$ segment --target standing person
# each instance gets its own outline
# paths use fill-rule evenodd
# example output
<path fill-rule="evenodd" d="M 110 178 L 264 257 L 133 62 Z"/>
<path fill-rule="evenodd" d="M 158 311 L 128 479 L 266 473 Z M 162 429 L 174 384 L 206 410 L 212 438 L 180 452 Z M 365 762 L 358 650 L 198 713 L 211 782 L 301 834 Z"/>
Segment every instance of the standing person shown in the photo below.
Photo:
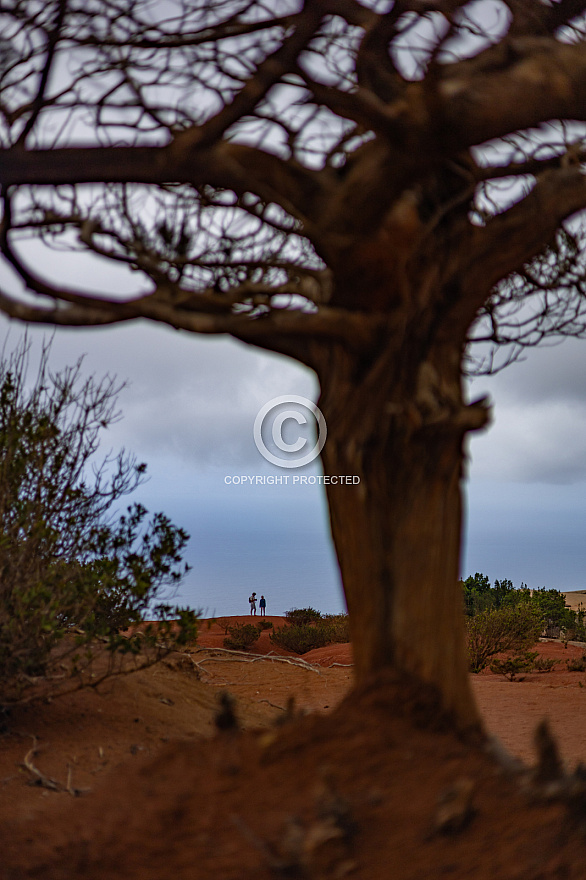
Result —
<path fill-rule="evenodd" d="M 253 592 L 251 596 L 249 597 L 250 611 L 251 615 L 256 615 L 256 592 Z"/>
<path fill-rule="evenodd" d="M 259 606 L 260 608 L 260 615 L 262 616 L 266 616 L 266 601 L 264 595 L 261 595 Z"/>

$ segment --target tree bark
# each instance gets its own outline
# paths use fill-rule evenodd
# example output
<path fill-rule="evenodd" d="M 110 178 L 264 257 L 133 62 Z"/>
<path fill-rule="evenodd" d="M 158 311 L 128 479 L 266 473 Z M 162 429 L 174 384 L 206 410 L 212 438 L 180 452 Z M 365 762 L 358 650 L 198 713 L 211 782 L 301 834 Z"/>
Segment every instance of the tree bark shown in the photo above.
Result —
<path fill-rule="evenodd" d="M 464 458 L 463 443 L 467 430 L 487 421 L 484 405 L 466 406 L 462 400 L 459 377 L 453 363 L 460 360 L 458 351 L 430 353 L 413 366 L 403 380 L 392 367 L 401 361 L 384 355 L 375 366 L 364 372 L 346 353 L 339 350 L 318 371 L 322 387 L 320 403 L 329 430 L 322 456 L 325 475 L 359 478 L 359 483 L 327 485 L 333 539 L 339 560 L 350 619 L 357 684 L 387 666 L 437 688 L 442 705 L 460 730 L 479 727 L 480 721 L 470 685 L 465 637 L 463 599 L 458 585 L 462 520 L 461 482 Z"/>

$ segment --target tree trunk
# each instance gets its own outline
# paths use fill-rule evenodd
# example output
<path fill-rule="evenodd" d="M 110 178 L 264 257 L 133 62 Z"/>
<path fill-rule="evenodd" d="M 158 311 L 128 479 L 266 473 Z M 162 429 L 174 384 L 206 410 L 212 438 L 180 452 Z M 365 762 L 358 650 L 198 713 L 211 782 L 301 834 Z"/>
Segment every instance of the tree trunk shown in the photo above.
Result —
<path fill-rule="evenodd" d="M 459 373 L 460 352 L 443 352 L 411 364 L 407 378 L 402 380 L 392 361 L 405 367 L 405 358 L 385 358 L 365 372 L 340 349 L 318 370 L 322 387 L 320 406 L 327 421 L 328 435 L 322 455 L 325 475 L 359 478 L 360 483 L 327 485 L 332 530 L 348 606 L 354 650 L 355 674 L 358 683 L 387 666 L 438 688 L 443 706 L 461 729 L 479 726 L 479 716 L 470 686 L 464 628 L 463 598 L 458 585 L 462 519 L 461 481 L 463 466 L 463 441 L 467 430 L 486 421 L 485 406 L 467 406 L 462 402 Z"/>

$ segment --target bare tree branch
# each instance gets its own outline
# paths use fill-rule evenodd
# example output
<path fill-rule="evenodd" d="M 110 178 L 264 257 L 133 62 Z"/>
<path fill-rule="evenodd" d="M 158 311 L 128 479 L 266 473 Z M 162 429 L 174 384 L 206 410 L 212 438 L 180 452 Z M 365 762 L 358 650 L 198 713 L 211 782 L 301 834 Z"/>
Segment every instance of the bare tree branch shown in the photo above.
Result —
<path fill-rule="evenodd" d="M 285 39 L 281 47 L 260 64 L 256 71 L 232 102 L 224 107 L 221 111 L 202 126 L 183 132 L 176 136 L 172 153 L 181 155 L 187 150 L 205 147 L 218 141 L 231 126 L 253 111 L 257 104 L 278 81 L 288 72 L 294 68 L 299 54 L 315 34 L 322 20 L 323 12 L 321 0 L 311 0 L 293 24 L 294 30 L 291 36 Z"/>
<path fill-rule="evenodd" d="M 529 129 L 549 120 L 562 118 L 586 121 L 586 45 L 582 43 L 571 45 L 559 43 L 546 38 L 524 38 L 513 42 L 505 42 L 499 50 L 500 59 L 496 61 L 494 69 L 485 69 L 483 54 L 471 61 L 466 61 L 447 66 L 439 86 L 441 105 L 441 124 L 445 131 L 441 138 L 448 144 L 464 148 L 506 135 L 518 130 Z M 494 51 L 488 50 L 489 62 L 493 63 Z"/>
<path fill-rule="evenodd" d="M 505 0 L 511 11 L 513 18 L 509 32 L 511 36 L 533 33 L 539 35 L 552 33 L 560 27 L 577 17 L 583 15 L 586 10 L 586 3 L 582 0 L 562 0 L 547 5 L 543 2 L 528 4 L 522 0 Z"/>
<path fill-rule="evenodd" d="M 550 243 L 561 223 L 567 218 L 586 207 L 586 177 L 579 166 L 544 171 L 529 195 L 508 211 L 490 221 L 486 227 L 477 230 L 466 275 L 465 287 L 477 291 L 477 302 L 479 306 L 486 298 L 487 292 L 501 279 L 518 269 L 541 251 L 546 243 Z"/>

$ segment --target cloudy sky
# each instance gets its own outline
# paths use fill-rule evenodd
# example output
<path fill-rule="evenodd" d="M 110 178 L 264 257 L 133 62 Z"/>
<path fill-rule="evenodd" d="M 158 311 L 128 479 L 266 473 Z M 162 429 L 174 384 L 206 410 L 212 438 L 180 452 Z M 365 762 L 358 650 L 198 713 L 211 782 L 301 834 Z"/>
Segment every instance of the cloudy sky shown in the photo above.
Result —
<path fill-rule="evenodd" d="M 473 386 L 474 394 L 487 388 L 495 402 L 493 427 L 471 442 L 470 479 L 468 489 L 468 516 L 466 550 L 463 565 L 464 574 L 482 570 L 492 578 L 510 577 L 517 586 L 521 580 L 532 586 L 546 586 L 561 589 L 580 589 L 585 586 L 586 554 L 585 530 L 586 524 L 586 341 L 568 340 L 562 344 L 529 352 L 525 361 L 511 367 L 489 380 L 477 380 Z"/>
<path fill-rule="evenodd" d="M 151 511 L 163 510 L 192 534 L 187 556 L 193 568 L 181 588 L 178 599 L 209 614 L 245 613 L 251 589 L 266 595 L 269 613 L 309 605 L 331 613 L 345 607 L 320 486 L 227 485 L 225 478 L 236 475 L 272 475 L 284 472 L 263 460 L 253 441 L 253 424 L 260 407 L 277 396 L 295 394 L 316 400 L 318 387 L 311 373 L 286 359 L 267 355 L 228 339 L 198 337 L 145 324 L 96 330 L 59 330 L 54 337 L 52 361 L 55 368 L 70 363 L 85 353 L 85 370 L 100 375 L 108 371 L 129 382 L 119 400 L 125 417 L 103 437 L 104 449 L 126 447 L 149 464 L 150 481 L 136 493 Z M 515 583 L 575 590 L 586 586 L 586 342 L 568 341 L 562 345 L 531 352 L 523 363 L 514 365 L 495 377 L 473 381 L 472 395 L 489 392 L 494 402 L 494 426 L 470 442 L 467 526 L 462 575 L 482 571 L 492 579 L 509 577 Z M 21 325 L 1 319 L 0 332 L 12 348 L 24 333 Z M 33 329 L 28 333 L 38 343 L 46 330 Z M 319 473 L 314 464 L 302 473 Z"/>

